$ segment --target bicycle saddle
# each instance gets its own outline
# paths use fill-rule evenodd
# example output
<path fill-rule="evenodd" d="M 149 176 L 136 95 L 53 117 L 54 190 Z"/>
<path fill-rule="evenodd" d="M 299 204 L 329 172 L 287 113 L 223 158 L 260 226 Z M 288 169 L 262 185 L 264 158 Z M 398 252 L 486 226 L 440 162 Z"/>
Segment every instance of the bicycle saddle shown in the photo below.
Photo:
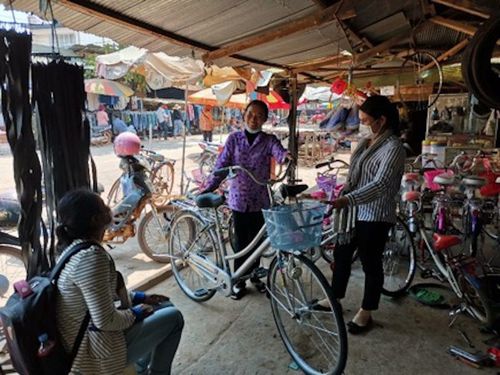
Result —
<path fill-rule="evenodd" d="M 201 194 L 196 197 L 195 200 L 196 205 L 200 208 L 214 208 L 218 207 L 224 203 L 226 198 L 222 195 L 214 193 L 204 193 L 206 194 Z"/>
<path fill-rule="evenodd" d="M 420 178 L 420 175 L 417 173 L 405 173 L 403 176 L 403 183 L 415 182 L 419 182 Z"/>
<path fill-rule="evenodd" d="M 450 186 L 454 184 L 455 182 L 454 176 L 449 174 L 444 173 L 434 177 L 433 182 L 439 185 L 446 186 Z"/>
<path fill-rule="evenodd" d="M 483 187 L 486 183 L 486 181 L 484 178 L 477 176 L 469 176 L 462 179 L 462 183 L 467 187 L 474 188 L 479 188 Z"/>
<path fill-rule="evenodd" d="M 403 202 L 410 202 L 419 201 L 421 198 L 421 193 L 417 191 L 410 191 L 403 194 L 402 197 Z"/>
<path fill-rule="evenodd" d="M 304 184 L 293 185 L 283 184 L 280 188 L 280 192 L 283 198 L 291 197 L 292 198 L 296 197 L 299 194 L 303 192 L 308 189 L 308 185 Z"/>
<path fill-rule="evenodd" d="M 449 248 L 459 244 L 461 243 L 461 240 L 459 236 L 451 235 L 443 235 L 436 233 L 433 234 L 434 245 L 434 249 L 437 251 L 442 251 Z"/>

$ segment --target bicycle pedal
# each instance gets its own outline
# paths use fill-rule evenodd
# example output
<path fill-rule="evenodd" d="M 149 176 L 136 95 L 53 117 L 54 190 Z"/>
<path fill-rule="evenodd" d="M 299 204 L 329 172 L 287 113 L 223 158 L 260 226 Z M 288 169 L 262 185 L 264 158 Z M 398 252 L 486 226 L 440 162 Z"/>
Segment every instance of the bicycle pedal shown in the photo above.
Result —
<path fill-rule="evenodd" d="M 268 271 L 269 270 L 263 267 L 260 267 L 253 271 L 252 276 L 253 277 L 259 278 L 259 279 L 267 277 Z"/>
<path fill-rule="evenodd" d="M 197 289 L 194 293 L 196 297 L 203 297 L 207 295 L 208 294 L 208 290 L 204 288 L 199 288 L 201 289 Z"/>

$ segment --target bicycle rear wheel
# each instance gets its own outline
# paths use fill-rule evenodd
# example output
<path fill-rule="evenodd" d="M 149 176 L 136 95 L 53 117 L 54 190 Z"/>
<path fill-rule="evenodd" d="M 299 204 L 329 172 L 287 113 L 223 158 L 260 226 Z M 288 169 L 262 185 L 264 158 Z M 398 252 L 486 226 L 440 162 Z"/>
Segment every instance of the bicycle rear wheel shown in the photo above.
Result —
<path fill-rule="evenodd" d="M 213 232 L 208 226 L 205 220 L 194 212 L 189 210 L 184 210 L 177 213 L 173 219 L 170 233 L 169 252 L 171 259 L 171 263 L 174 276 L 181 290 L 190 298 L 197 302 L 201 302 L 206 301 L 213 297 L 216 291 L 213 286 L 207 275 L 207 271 L 201 269 L 192 262 L 191 257 L 194 255 L 201 257 L 219 267 L 222 267 L 222 262 Z"/>
<path fill-rule="evenodd" d="M 271 263 L 268 278 L 268 286 L 273 316 L 278 330 L 287 350 L 299 367 L 307 374 L 341 374 L 345 367 L 347 356 L 347 337 L 341 308 L 332 295 L 331 289 L 321 271 L 314 265 L 312 261 L 301 255 L 279 252 L 277 256 Z M 326 301 L 331 311 L 323 311 L 318 308 L 318 301 Z"/>
<path fill-rule="evenodd" d="M 168 242 L 170 234 L 170 226 L 174 215 L 177 210 L 177 208 L 171 205 L 169 205 L 157 209 L 157 215 L 155 215 L 153 211 L 149 211 L 140 222 L 138 229 L 138 242 L 141 249 L 148 257 L 157 262 L 162 263 L 166 263 L 170 262 L 170 258 L 168 254 Z"/>
<path fill-rule="evenodd" d="M 172 190 L 174 182 L 174 167 L 172 163 L 167 161 L 161 163 L 158 167 L 156 167 L 152 173 L 151 178 L 152 183 L 155 188 L 155 193 L 162 195 L 169 195 Z"/>
<path fill-rule="evenodd" d="M 0 307 L 4 307 L 8 299 L 13 292 L 12 285 L 18 281 L 26 278 L 26 269 L 22 259 L 21 249 L 13 246 L 4 245 L 0 245 Z"/>
<path fill-rule="evenodd" d="M 486 325 L 491 326 L 495 320 L 495 315 L 493 312 L 491 303 L 488 294 L 498 290 L 499 285 L 498 278 L 495 279 L 493 275 L 486 275 L 478 278 L 457 274 L 456 278 L 460 286 L 460 289 L 466 302 L 466 310 L 471 316 Z"/>
<path fill-rule="evenodd" d="M 406 224 L 398 217 L 396 224 L 390 230 L 383 254 L 383 259 L 384 281 L 382 292 L 385 296 L 398 297 L 405 294 L 414 277 L 416 269 L 416 251 L 412 236 Z"/>

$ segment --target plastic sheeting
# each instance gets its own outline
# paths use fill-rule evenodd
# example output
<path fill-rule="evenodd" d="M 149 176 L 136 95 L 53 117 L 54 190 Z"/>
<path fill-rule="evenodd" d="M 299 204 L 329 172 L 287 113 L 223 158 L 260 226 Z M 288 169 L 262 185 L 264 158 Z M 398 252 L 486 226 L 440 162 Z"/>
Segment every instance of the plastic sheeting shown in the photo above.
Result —
<path fill-rule="evenodd" d="M 123 77 L 128 71 L 132 69 L 145 76 L 147 84 L 151 89 L 156 90 L 163 88 L 175 86 L 183 87 L 187 83 L 194 83 L 202 78 L 204 74 L 203 62 L 189 57 L 182 57 L 170 56 L 162 52 L 154 53 L 149 53 L 147 50 L 134 47 L 129 47 L 124 49 L 110 54 L 97 56 L 96 61 L 97 65 L 96 69 L 99 76 L 109 79 L 117 79 Z"/>

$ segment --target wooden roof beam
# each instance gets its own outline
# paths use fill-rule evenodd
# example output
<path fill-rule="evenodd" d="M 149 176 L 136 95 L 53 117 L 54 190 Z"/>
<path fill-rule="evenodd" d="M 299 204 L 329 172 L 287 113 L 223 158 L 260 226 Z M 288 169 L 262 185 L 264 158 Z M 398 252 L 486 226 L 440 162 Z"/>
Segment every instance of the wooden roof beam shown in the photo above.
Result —
<path fill-rule="evenodd" d="M 369 59 L 387 50 L 395 45 L 399 44 L 408 38 L 408 35 L 404 34 L 401 34 L 387 40 L 364 52 L 354 55 L 354 64 L 359 65 Z"/>
<path fill-rule="evenodd" d="M 441 4 L 457 10 L 486 19 L 490 18 L 491 9 L 488 9 L 472 2 L 473 1 L 467 0 L 431 0 L 435 3 Z"/>
<path fill-rule="evenodd" d="M 295 72 L 313 71 L 318 68 L 326 65 L 335 64 L 341 65 L 344 64 L 349 64 L 353 61 L 351 56 L 337 55 L 330 58 L 320 60 L 320 61 L 298 65 L 292 67 L 292 71 Z"/>
<path fill-rule="evenodd" d="M 435 16 L 431 18 L 430 17 L 429 21 L 435 24 L 443 26 L 468 35 L 473 36 L 475 33 L 477 29 L 476 27 L 466 24 L 439 16 Z"/>
<path fill-rule="evenodd" d="M 345 16 L 341 13 L 336 15 L 342 4 L 342 0 L 329 7 L 324 9 L 315 11 L 306 16 L 292 22 L 288 22 L 268 29 L 243 39 L 222 46 L 214 51 L 206 53 L 202 57 L 205 62 L 213 61 L 223 57 L 233 55 L 238 52 L 244 50 L 302 31 L 310 29 L 335 20 L 336 16 L 341 20 Z M 352 10 L 348 10 L 348 18 L 352 17 Z"/>
<path fill-rule="evenodd" d="M 444 61 L 445 61 L 449 58 L 455 55 L 459 52 L 466 47 L 469 42 L 469 39 L 465 39 L 447 51 L 443 53 L 436 58 L 439 62 Z M 430 63 L 421 68 L 421 71 L 424 71 L 434 66 L 433 62 Z"/>

